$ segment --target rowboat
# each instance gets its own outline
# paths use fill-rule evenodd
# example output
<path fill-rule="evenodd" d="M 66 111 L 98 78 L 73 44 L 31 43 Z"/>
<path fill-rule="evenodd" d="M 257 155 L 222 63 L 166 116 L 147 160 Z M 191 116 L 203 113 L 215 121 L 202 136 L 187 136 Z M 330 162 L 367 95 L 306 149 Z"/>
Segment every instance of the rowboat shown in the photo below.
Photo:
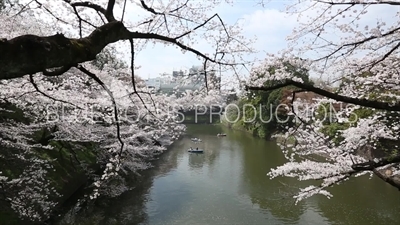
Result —
<path fill-rule="evenodd" d="M 191 138 L 191 141 L 196 142 L 202 142 L 202 140 L 198 138 Z"/>
<path fill-rule="evenodd" d="M 191 148 L 187 151 L 193 153 L 203 153 L 204 152 L 203 149 L 195 149 Z"/>

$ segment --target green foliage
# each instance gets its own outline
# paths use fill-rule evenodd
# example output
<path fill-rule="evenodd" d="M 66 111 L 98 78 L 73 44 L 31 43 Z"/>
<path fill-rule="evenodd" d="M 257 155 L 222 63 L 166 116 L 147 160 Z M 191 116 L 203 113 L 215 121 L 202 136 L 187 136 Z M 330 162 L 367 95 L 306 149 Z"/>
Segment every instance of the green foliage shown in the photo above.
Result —
<path fill-rule="evenodd" d="M 374 110 L 373 110 L 369 108 L 358 108 L 360 109 L 355 109 L 351 115 L 350 114 L 349 120 L 350 122 L 355 123 L 359 121 L 359 119 L 366 118 L 370 117 L 371 116 L 375 113 Z"/>
<path fill-rule="evenodd" d="M 398 149 L 395 149 L 391 151 L 390 154 L 389 160 L 391 160 L 395 157 L 397 157 L 400 153 Z"/>
<path fill-rule="evenodd" d="M 340 123 L 334 119 L 336 118 L 335 112 L 336 113 L 332 107 L 329 103 L 325 103 L 320 105 L 316 112 L 316 116 L 315 114 L 316 119 L 323 120 L 324 127 L 319 130 L 337 145 L 345 139 L 341 136 L 340 131 L 347 129 L 351 126 L 355 126 L 359 120 L 359 119 L 364 118 L 368 118 L 374 114 L 374 110 L 367 108 L 360 108 L 356 109 L 349 115 L 348 120 L 349 122 L 344 123 Z"/>
<path fill-rule="evenodd" d="M 350 128 L 348 123 L 339 123 L 335 122 L 337 123 L 332 123 L 321 128 L 320 132 L 329 137 L 329 139 L 333 141 L 336 146 L 337 146 L 341 143 L 340 142 L 344 140 L 344 138 L 341 134 L 340 131 Z"/>
<path fill-rule="evenodd" d="M 282 105 L 284 91 L 289 91 L 294 89 L 294 87 L 287 87 L 269 91 L 251 91 L 247 92 L 245 97 L 239 99 L 238 104 L 240 111 L 234 110 L 227 112 L 227 117 L 230 121 L 234 121 L 237 117 L 239 120 L 232 126 L 241 129 L 239 130 L 244 130 L 262 138 L 270 138 L 273 133 L 278 132 L 282 132 L 286 130 L 288 126 L 292 126 L 292 117 L 287 115 L 287 110 Z M 293 74 L 294 77 L 302 78 L 305 83 L 309 84 L 313 84 L 309 77 L 308 71 L 304 68 L 298 68 L 286 62 L 284 64 L 285 70 Z M 267 87 L 279 84 L 280 81 L 275 81 L 269 80 L 263 84 Z M 273 75 L 278 68 L 275 67 L 271 67 L 265 71 Z M 256 74 L 256 76 L 261 77 L 265 76 L 265 74 Z"/>

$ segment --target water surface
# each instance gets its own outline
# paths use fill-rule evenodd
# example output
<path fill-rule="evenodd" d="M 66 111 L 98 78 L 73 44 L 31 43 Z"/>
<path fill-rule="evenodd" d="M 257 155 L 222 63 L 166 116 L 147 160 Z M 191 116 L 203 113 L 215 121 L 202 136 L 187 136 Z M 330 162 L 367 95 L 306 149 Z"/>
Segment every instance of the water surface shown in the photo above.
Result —
<path fill-rule="evenodd" d="M 378 178 L 360 177 L 329 189 L 335 197 L 328 199 L 323 196 L 314 196 L 295 205 L 291 196 L 297 192 L 299 187 L 304 187 L 308 184 L 289 178 L 270 179 L 265 175 L 270 169 L 284 163 L 285 159 L 275 143 L 256 138 L 242 132 L 229 130 L 216 125 L 190 125 L 186 136 L 177 142 L 164 154 L 156 162 L 154 168 L 146 171 L 140 179 L 133 184 L 136 188 L 115 199 L 109 200 L 103 200 L 77 214 L 72 211 L 64 217 L 60 224 L 145 224 L 197 225 L 212 224 L 218 225 L 249 224 L 297 224 L 301 225 L 312 224 L 374 224 L 400 224 L 400 192 Z M 197 147 L 205 149 L 204 154 L 188 153 L 188 147 Z M 198 137 L 204 141 L 196 145 L 190 141 L 190 137 Z M 216 134 L 222 132 L 228 133 L 226 137 L 217 137 Z"/>

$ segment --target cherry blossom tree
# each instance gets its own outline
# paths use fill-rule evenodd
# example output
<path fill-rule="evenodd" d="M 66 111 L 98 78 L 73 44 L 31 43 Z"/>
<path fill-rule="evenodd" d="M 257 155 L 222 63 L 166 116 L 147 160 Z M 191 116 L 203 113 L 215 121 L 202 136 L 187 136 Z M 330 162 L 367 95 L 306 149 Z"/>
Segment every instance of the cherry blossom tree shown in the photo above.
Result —
<path fill-rule="evenodd" d="M 234 69 L 246 65 L 241 56 L 250 52 L 249 43 L 240 34 L 240 27 L 225 24 L 218 14 L 209 14 L 221 1 L 197 1 L 173 0 L 169 1 L 119 0 L 74 1 L 66 0 L 10 0 L 1 2 L 0 21 L 0 55 L 1 111 L 12 115 L 1 120 L 0 138 L 2 147 L 1 159 L 8 160 L 20 165 L 20 169 L 12 174 L 4 173 L 8 168 L 0 169 L 0 186 L 3 199 L 22 219 L 39 222 L 47 218 L 58 203 L 56 198 L 59 194 L 49 178 L 48 173 L 53 170 L 52 159 L 45 159 L 37 153 L 44 149 L 54 152 L 60 143 L 94 143 L 97 160 L 103 171 L 100 176 L 94 176 L 92 200 L 102 194 L 117 195 L 106 188 L 107 183 L 125 173 L 133 173 L 150 167 L 148 160 L 166 149 L 185 129 L 179 122 L 179 110 L 191 109 L 195 104 L 207 105 L 220 104 L 223 100 L 218 91 L 208 90 L 208 84 L 203 92 L 188 92 L 182 96 L 170 95 L 152 95 L 135 72 L 139 65 L 135 65 L 135 58 L 141 50 L 154 43 L 170 45 L 197 56 L 203 64 L 207 84 L 207 72 L 217 65 L 220 70 Z M 204 52 L 191 47 L 198 38 L 215 47 L 214 52 Z M 128 20 L 126 15 L 130 7 L 142 12 L 134 21 Z M 128 53 L 131 60 L 127 63 L 122 62 L 121 57 Z M 117 48 L 122 45 L 129 52 L 123 52 Z M 124 191 L 122 186 L 117 192 Z"/>
<path fill-rule="evenodd" d="M 399 130 L 398 126 L 400 106 L 399 101 L 399 90 L 400 16 L 399 12 L 400 2 L 396 1 L 360 0 L 302 0 L 294 2 L 286 10 L 290 16 L 297 16 L 299 24 L 288 39 L 290 48 L 276 55 L 268 55 L 264 63 L 252 71 L 253 75 L 247 83 L 247 89 L 268 91 L 288 86 L 294 87 L 291 99 L 291 112 L 295 117 L 296 126 L 291 128 L 282 136 L 287 139 L 282 144 L 282 149 L 290 162 L 272 170 L 268 175 L 272 178 L 280 176 L 295 177 L 300 180 L 316 180 L 321 181 L 320 185 L 303 188 L 294 198 L 298 201 L 316 194 L 321 194 L 331 197 L 327 187 L 341 183 L 354 177 L 366 174 L 375 174 L 391 185 L 400 189 L 400 179 Z M 261 78 L 254 76 L 260 72 L 266 73 L 268 66 L 282 64 L 282 58 L 290 61 L 294 65 L 308 69 L 310 73 L 331 82 L 331 88 L 327 89 L 307 84 L 284 70 L 278 70 Z M 317 98 L 307 101 L 296 96 L 301 92 L 314 92 Z M 264 85 L 267 80 L 274 80 L 276 85 L 270 86 Z M 323 159 L 314 155 L 322 155 Z"/>

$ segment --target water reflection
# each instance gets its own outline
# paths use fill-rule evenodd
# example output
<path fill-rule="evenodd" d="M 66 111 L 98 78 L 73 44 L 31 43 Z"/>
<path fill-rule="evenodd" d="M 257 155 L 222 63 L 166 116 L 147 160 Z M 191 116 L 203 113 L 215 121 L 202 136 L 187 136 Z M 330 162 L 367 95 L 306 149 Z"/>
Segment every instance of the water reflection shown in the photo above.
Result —
<path fill-rule="evenodd" d="M 336 187 L 332 191 L 334 197 L 327 201 L 325 199 L 318 201 L 318 206 L 323 214 L 331 221 L 335 224 L 388 224 L 398 224 L 400 221 L 400 196 L 399 191 L 375 177 L 373 177 L 371 181 L 368 176 L 365 176 Z"/>
<path fill-rule="evenodd" d="M 194 125 L 188 128 L 188 135 L 173 145 L 170 150 L 160 157 L 156 164 L 155 168 L 145 172 L 139 180 L 131 183 L 135 188 L 116 199 L 99 201 L 96 205 L 86 208 L 77 214 L 67 214 L 61 224 L 182 224 L 301 224 L 396 224 L 400 219 L 400 195 L 395 189 L 376 179 L 370 180 L 363 177 L 330 189 L 335 196 L 331 199 L 319 196 L 313 197 L 296 205 L 291 195 L 297 192 L 299 187 L 303 187 L 308 184 L 287 178 L 270 179 L 265 175 L 272 168 L 283 164 L 285 160 L 275 143 L 262 140 L 243 133 L 215 126 Z M 191 154 L 186 151 L 190 147 L 199 147 L 205 150 L 203 154 Z M 198 137 L 204 141 L 196 144 L 190 141 L 190 137 Z M 217 133 L 227 133 L 227 137 L 216 137 Z"/>
<path fill-rule="evenodd" d="M 179 156 L 178 155 L 179 151 L 170 151 L 160 156 L 158 160 L 154 162 L 155 167 L 147 171 L 143 172 L 142 176 L 130 184 L 133 190 L 127 192 L 116 198 L 110 199 L 102 199 L 97 201 L 95 205 L 84 206 L 76 205 L 63 216 L 61 220 L 55 223 L 62 225 L 86 225 L 97 224 L 101 225 L 126 224 L 136 224 L 147 223 L 149 213 L 146 208 L 146 204 L 151 198 L 150 193 L 156 182 L 160 182 L 162 177 L 177 168 Z M 180 142 L 172 144 L 171 148 L 182 148 L 184 145 Z"/>
<path fill-rule="evenodd" d="M 235 143 L 238 151 L 242 152 L 241 158 L 243 166 L 242 176 L 243 180 L 240 184 L 239 194 L 248 196 L 253 204 L 257 205 L 260 211 L 268 212 L 278 219 L 287 224 L 296 224 L 307 209 L 304 203 L 299 204 L 295 206 L 294 201 L 288 194 L 288 188 L 284 185 L 268 178 L 266 174 L 270 171 L 270 169 L 283 163 L 285 160 L 278 148 L 273 142 L 269 143 L 261 139 L 257 139 L 249 135 L 231 131 L 226 131 L 228 134 L 227 138 L 231 143 Z M 285 180 L 285 184 L 290 186 L 290 182 L 289 185 Z"/>
<path fill-rule="evenodd" d="M 196 153 L 193 153 L 188 155 L 190 156 L 188 157 L 189 161 L 189 165 L 191 169 L 200 169 L 202 168 L 205 161 L 204 155 Z"/>

